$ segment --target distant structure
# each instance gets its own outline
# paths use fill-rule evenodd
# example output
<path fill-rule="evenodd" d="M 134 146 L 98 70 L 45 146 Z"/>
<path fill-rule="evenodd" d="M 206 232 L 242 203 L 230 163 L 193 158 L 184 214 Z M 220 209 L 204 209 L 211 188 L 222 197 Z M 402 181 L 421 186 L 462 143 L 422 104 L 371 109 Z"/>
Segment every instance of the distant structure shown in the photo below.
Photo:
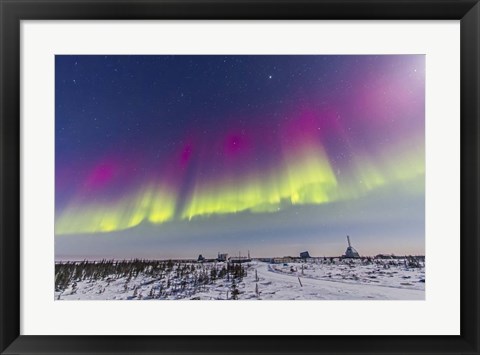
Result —
<path fill-rule="evenodd" d="M 294 258 L 290 256 L 285 256 L 283 257 L 276 257 L 271 259 L 271 263 L 277 264 L 282 263 L 290 263 L 295 262 L 295 258 Z"/>
<path fill-rule="evenodd" d="M 242 256 L 241 255 L 240 251 L 238 256 L 236 256 L 228 258 L 228 261 L 232 263 L 241 263 L 250 262 L 252 261 L 250 257 L 250 253 L 248 251 L 248 257 Z"/>
<path fill-rule="evenodd" d="M 348 246 L 345 253 L 344 258 L 359 258 L 360 256 L 358 252 L 351 246 L 350 238 L 347 234 L 347 238 Z"/>
<path fill-rule="evenodd" d="M 222 262 L 227 261 L 228 254 L 226 253 L 218 253 L 217 260 L 217 261 Z"/>
<path fill-rule="evenodd" d="M 303 252 L 300 253 L 300 258 L 303 259 L 311 258 L 310 257 L 309 252 L 307 251 Z"/>
<path fill-rule="evenodd" d="M 205 260 L 205 259 L 201 253 L 198 257 L 197 261 L 200 262 L 206 261 Z"/>
<path fill-rule="evenodd" d="M 249 258 L 244 256 L 239 256 L 235 257 L 230 257 L 228 260 L 229 262 L 234 263 L 242 263 L 249 262 L 253 261 Z"/>

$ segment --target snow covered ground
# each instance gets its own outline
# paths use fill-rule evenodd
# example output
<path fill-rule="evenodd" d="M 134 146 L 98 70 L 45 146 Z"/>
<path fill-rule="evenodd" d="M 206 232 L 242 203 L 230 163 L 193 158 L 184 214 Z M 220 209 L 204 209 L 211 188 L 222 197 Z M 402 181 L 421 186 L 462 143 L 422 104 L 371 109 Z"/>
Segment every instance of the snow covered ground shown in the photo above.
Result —
<path fill-rule="evenodd" d="M 66 287 L 57 287 L 55 294 L 56 300 L 151 300 L 174 299 L 224 300 L 228 299 L 251 300 L 360 300 L 364 299 L 381 300 L 418 300 L 425 299 L 425 271 L 423 263 L 418 267 L 412 268 L 403 260 L 390 261 L 386 260 L 366 262 L 359 260 L 337 260 L 329 261 L 300 263 L 272 264 L 258 261 L 242 264 L 245 276 L 236 278 L 233 273 L 222 273 L 227 263 L 180 263 L 159 273 L 141 273 L 130 277 L 109 275 L 95 278 L 72 278 Z"/>

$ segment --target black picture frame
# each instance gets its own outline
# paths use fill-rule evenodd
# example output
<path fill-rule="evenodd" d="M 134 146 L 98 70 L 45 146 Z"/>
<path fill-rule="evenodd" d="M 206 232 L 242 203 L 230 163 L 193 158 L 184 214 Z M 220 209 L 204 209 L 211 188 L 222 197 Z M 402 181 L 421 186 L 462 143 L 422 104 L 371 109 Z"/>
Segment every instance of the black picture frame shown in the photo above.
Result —
<path fill-rule="evenodd" d="M 0 0 L 1 37 L 0 46 L 1 73 L 0 142 L 1 171 L 0 178 L 1 211 L 0 216 L 0 249 L 1 253 L 0 274 L 0 350 L 2 354 L 232 354 L 284 354 L 288 353 L 323 354 L 392 353 L 479 354 L 479 284 L 479 236 L 478 207 L 479 185 L 479 120 L 480 6 L 476 0 L 256 0 L 98 0 Z M 456 336 L 207 336 L 20 336 L 20 163 L 21 155 L 20 126 L 20 21 L 25 19 L 34 20 L 53 20 L 184 19 L 375 19 L 390 20 L 407 19 L 438 20 L 452 19 L 461 20 L 461 335 Z"/>

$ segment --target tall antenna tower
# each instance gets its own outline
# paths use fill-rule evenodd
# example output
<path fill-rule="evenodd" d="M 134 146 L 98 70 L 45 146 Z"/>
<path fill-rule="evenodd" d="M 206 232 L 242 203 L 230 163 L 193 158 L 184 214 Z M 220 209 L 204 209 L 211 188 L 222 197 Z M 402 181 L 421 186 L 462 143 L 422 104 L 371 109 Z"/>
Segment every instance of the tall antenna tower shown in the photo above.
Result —
<path fill-rule="evenodd" d="M 353 248 L 351 244 L 350 238 L 347 234 L 347 240 L 348 246 L 346 250 L 345 255 L 342 257 L 349 258 L 359 258 L 360 256 L 358 252 Z"/>

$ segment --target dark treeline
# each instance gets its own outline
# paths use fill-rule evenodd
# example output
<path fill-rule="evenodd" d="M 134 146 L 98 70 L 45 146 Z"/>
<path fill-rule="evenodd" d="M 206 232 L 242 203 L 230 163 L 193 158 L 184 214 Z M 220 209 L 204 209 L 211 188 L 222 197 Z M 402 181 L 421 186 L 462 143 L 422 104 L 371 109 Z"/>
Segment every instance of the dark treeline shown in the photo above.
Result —
<path fill-rule="evenodd" d="M 124 292 L 134 291 L 131 298 L 162 299 L 181 294 L 191 296 L 200 291 L 204 290 L 205 286 L 221 280 L 228 284 L 231 289 L 229 299 L 236 299 L 239 292 L 236 286 L 246 275 L 246 268 L 239 264 L 227 263 L 216 264 L 188 263 L 169 260 L 165 261 L 158 261 L 134 259 L 121 261 L 110 260 L 73 262 L 63 262 L 55 264 L 55 291 L 62 292 L 71 286 L 71 292 L 75 293 L 78 282 L 86 281 L 87 282 L 106 281 L 108 286 L 112 282 L 119 279 L 125 280 Z M 137 290 L 148 285 L 149 289 L 148 295 L 143 295 Z M 145 280 L 141 283 L 133 282 L 139 275 Z"/>
<path fill-rule="evenodd" d="M 407 256 L 398 257 L 394 256 L 389 256 L 384 258 L 366 257 L 353 258 L 331 257 L 326 257 L 302 259 L 298 259 L 298 262 L 305 263 L 324 264 L 328 265 L 335 264 L 341 264 L 348 265 L 353 267 L 356 265 L 365 265 L 394 266 L 403 266 L 406 268 L 423 268 L 425 265 L 425 257 L 421 256 L 413 256 L 409 255 Z"/>

